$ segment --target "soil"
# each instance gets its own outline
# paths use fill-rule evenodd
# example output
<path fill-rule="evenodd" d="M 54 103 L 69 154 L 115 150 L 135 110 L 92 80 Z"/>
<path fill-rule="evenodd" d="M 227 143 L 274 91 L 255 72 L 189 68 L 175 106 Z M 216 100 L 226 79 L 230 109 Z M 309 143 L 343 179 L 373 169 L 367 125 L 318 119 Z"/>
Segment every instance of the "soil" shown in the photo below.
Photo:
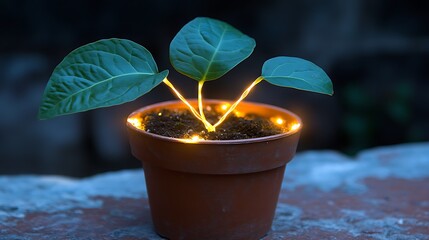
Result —
<path fill-rule="evenodd" d="M 286 130 L 276 125 L 268 119 L 254 114 L 250 114 L 243 116 L 236 116 L 236 114 L 231 113 L 224 122 L 217 127 L 215 132 L 208 132 L 201 121 L 196 118 L 190 111 L 185 109 L 173 110 L 164 109 L 160 111 L 150 113 L 143 118 L 142 121 L 145 131 L 163 136 L 177 138 L 190 138 L 196 134 L 207 140 L 231 140 L 255 138 L 273 135 L 282 133 Z M 207 119 L 212 124 L 218 121 L 223 114 L 214 110 L 209 111 L 205 110 L 204 112 Z"/>

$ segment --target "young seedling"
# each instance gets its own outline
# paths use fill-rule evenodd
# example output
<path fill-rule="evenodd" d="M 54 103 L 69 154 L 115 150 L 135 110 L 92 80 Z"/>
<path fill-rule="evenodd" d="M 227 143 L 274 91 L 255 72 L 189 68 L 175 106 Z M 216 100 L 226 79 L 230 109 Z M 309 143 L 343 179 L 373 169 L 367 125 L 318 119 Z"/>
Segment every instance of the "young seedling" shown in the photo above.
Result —
<path fill-rule="evenodd" d="M 254 40 L 225 22 L 205 17 L 198 17 L 185 25 L 175 36 L 170 45 L 170 61 L 174 68 L 179 72 L 198 82 L 198 111 L 186 100 L 167 78 L 168 70 L 159 72 L 156 64 L 150 52 L 142 46 L 129 40 L 116 38 L 100 40 L 83 46 L 71 52 L 64 59 L 54 70 L 45 90 L 38 115 L 40 119 L 47 119 L 58 116 L 121 104 L 127 102 L 132 101 L 145 94 L 161 83 L 166 84 L 203 124 L 209 132 L 214 131 L 249 93 L 259 83 L 264 80 L 277 86 L 294 88 L 302 90 L 331 95 L 333 94 L 332 82 L 327 75 L 321 68 L 310 62 L 299 58 L 281 56 L 270 59 L 263 64 L 262 72 L 227 110 L 221 118 L 214 124 L 208 122 L 204 114 L 204 108 L 202 90 L 205 82 L 218 79 L 248 57 L 253 51 L 256 44 Z"/>

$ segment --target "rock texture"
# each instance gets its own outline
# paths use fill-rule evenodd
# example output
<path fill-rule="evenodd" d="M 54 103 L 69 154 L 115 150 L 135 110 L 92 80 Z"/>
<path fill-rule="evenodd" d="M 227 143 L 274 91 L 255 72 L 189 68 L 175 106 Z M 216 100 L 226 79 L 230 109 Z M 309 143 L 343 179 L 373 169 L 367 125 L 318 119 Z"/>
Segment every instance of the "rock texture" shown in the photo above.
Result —
<path fill-rule="evenodd" d="M 271 231 L 263 240 L 288 239 L 429 239 L 429 143 L 421 143 L 378 148 L 361 152 L 357 157 L 352 159 L 333 151 L 314 151 L 301 153 L 288 165 L 274 222 Z M 143 173 L 141 169 L 107 173 L 80 180 L 54 176 L 0 176 L 0 240 L 55 239 L 71 239 L 76 240 L 99 239 L 162 239 L 154 231 L 151 223 Z"/>

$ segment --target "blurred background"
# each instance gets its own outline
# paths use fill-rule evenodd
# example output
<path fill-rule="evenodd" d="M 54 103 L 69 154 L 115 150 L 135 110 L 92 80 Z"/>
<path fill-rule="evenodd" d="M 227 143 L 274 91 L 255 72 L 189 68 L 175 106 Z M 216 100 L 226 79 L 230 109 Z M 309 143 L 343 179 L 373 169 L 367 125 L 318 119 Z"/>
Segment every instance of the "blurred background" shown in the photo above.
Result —
<path fill-rule="evenodd" d="M 314 149 L 333 149 L 352 155 L 363 149 L 376 146 L 429 140 L 429 1 L 360 0 L 294 1 L 281 0 L 247 1 L 220 0 L 214 1 L 169 1 L 165 0 L 105 1 L 76 0 L 72 1 L 27 0 L 15 1 L 0 0 L 0 174 L 56 174 L 80 177 L 118 169 L 140 167 L 140 163 L 131 156 L 126 135 L 125 120 L 131 111 L 155 102 L 174 99 L 168 88 L 162 85 L 132 103 L 43 121 L 35 119 L 44 88 L 55 66 L 72 50 L 82 45 L 104 38 L 116 37 L 130 39 L 144 46 L 151 51 L 161 70 L 169 68 L 171 72 L 169 79 L 189 98 L 196 97 L 196 82 L 174 72 L 169 62 L 169 43 L 182 26 L 197 16 L 208 16 L 228 22 L 256 40 L 257 46 L 252 56 L 222 78 L 205 84 L 205 98 L 236 99 L 246 86 L 259 76 L 263 61 L 279 55 L 302 57 L 322 67 L 333 80 L 335 93 L 333 97 L 277 87 L 265 83 L 259 84 L 247 99 L 288 108 L 302 117 L 304 124 L 299 151 Z"/>

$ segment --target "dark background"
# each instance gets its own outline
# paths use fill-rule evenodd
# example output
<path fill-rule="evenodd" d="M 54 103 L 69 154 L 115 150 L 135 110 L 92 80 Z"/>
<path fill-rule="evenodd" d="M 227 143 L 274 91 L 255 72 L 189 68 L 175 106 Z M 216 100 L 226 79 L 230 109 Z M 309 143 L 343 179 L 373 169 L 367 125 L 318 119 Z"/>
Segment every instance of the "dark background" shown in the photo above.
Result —
<path fill-rule="evenodd" d="M 133 103 L 42 121 L 35 119 L 44 88 L 54 67 L 72 50 L 84 44 L 104 38 L 116 37 L 129 39 L 143 45 L 151 51 L 160 69 L 171 69 L 168 58 L 169 43 L 182 26 L 197 16 L 208 16 L 228 22 L 256 40 L 257 46 L 252 56 L 218 81 L 207 83 L 204 90 L 206 98 L 236 99 L 245 87 L 259 75 L 263 62 L 269 58 L 281 55 L 305 58 L 322 67 L 333 80 L 335 92 L 333 97 L 272 86 L 266 83 L 258 85 L 246 100 L 268 103 L 290 109 L 302 117 L 304 124 L 299 150 L 318 149 L 335 149 L 351 155 L 362 149 L 376 146 L 429 140 L 429 1 L 358 0 L 298 1 L 265 0 L 261 1 L 169 1 L 165 0 L 139 1 L 92 1 L 86 0 L 64 1 L 0 1 L 0 174 L 40 173 L 85 176 L 99 172 L 140 166 L 130 154 L 124 124 L 128 114 L 135 109 L 156 102 L 175 99 L 168 88 L 162 85 Z M 171 71 L 170 80 L 189 98 L 196 96 L 196 82 Z"/>

